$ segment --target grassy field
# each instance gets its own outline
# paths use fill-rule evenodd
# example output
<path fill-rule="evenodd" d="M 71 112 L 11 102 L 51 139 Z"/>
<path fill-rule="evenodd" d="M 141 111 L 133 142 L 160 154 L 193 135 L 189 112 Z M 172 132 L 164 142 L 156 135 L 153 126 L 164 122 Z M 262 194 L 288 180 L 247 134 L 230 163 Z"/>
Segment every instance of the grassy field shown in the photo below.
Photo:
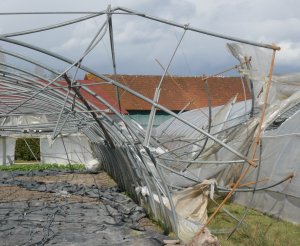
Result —
<path fill-rule="evenodd" d="M 281 246 L 283 245 L 300 246 L 300 225 L 296 225 L 273 218 L 251 209 L 249 210 L 245 220 L 244 219 L 245 225 L 241 227 L 227 240 L 229 233 L 220 234 L 216 234 L 222 246 L 231 246 L 235 245 L 252 246 L 256 245 L 263 246 Z M 217 216 L 210 226 L 210 229 L 217 229 L 230 231 L 230 228 L 234 228 L 236 222 L 225 213 L 222 210 Z M 231 203 L 224 206 L 234 215 L 238 218 L 241 218 L 245 210 L 243 206 Z M 215 205 L 209 205 L 209 215 L 213 212 L 216 207 Z"/>

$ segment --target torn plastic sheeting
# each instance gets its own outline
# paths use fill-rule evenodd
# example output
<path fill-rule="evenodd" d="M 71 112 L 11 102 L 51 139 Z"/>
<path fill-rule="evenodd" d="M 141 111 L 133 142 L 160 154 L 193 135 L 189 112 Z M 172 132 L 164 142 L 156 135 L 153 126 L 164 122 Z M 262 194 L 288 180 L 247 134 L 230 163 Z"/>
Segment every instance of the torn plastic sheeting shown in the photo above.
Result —
<path fill-rule="evenodd" d="M 274 76 L 271 85 L 269 106 L 267 107 L 265 119 L 262 128 L 263 130 L 261 138 L 262 147 L 261 160 L 261 164 L 259 168 L 252 171 L 243 181 L 245 183 L 255 181 L 258 174 L 258 180 L 268 179 L 268 181 L 264 182 L 264 186 L 280 181 L 284 177 L 294 174 L 294 177 L 289 181 L 284 182 L 274 187 L 254 193 L 253 202 L 250 206 L 261 211 L 288 221 L 300 224 L 300 219 L 298 211 L 300 206 L 300 182 L 298 173 L 300 172 L 299 165 L 300 158 L 298 149 L 300 144 L 300 130 L 299 126 L 300 116 L 300 112 L 299 107 L 295 107 L 300 103 L 300 95 L 299 91 L 300 81 L 300 74 L 290 74 L 288 75 Z M 237 192 L 235 201 L 244 205 L 249 205 L 252 193 L 243 194 Z M 250 67 L 250 74 L 261 73 L 263 68 L 256 67 L 257 71 Z M 244 45 L 239 45 L 238 54 L 244 54 L 248 48 L 242 47 Z M 284 122 L 279 123 L 275 121 L 285 114 Z M 260 54 L 263 61 L 269 58 L 263 58 L 259 50 L 253 54 Z M 262 81 L 255 81 L 259 87 Z M 256 64 L 257 57 L 254 57 L 253 63 Z M 275 127 L 267 127 L 274 123 Z M 291 109 L 290 113 L 286 113 Z M 257 154 L 256 158 L 260 157 Z"/>
<path fill-rule="evenodd" d="M 188 169 L 181 174 L 199 180 L 203 180 L 209 178 L 216 178 L 221 185 L 226 185 L 234 181 L 234 180 L 239 174 L 242 162 L 241 164 L 230 165 L 224 164 L 223 165 L 217 164 L 202 164 L 192 163 Z M 219 134 L 223 141 L 227 143 L 234 148 L 242 152 L 246 153 L 252 140 L 254 131 L 255 131 L 257 124 L 257 119 L 253 117 L 245 123 L 227 132 Z M 237 157 L 232 153 L 219 146 L 217 146 L 209 153 L 204 153 L 196 160 L 213 161 L 225 161 L 236 160 Z M 245 102 L 240 102 L 239 102 L 234 104 L 227 121 L 224 127 L 225 129 L 238 124 L 246 120 L 248 115 L 245 115 Z M 166 173 L 166 178 L 169 184 L 176 186 L 185 187 L 192 185 L 195 183 L 175 173 Z M 192 113 L 192 112 L 182 113 L 182 117 L 188 116 L 193 121 Z M 174 162 L 169 161 L 165 163 L 170 167 L 174 166 Z M 175 124 L 169 128 L 177 129 L 176 124 Z M 187 128 L 189 126 L 183 126 L 178 129 Z M 216 110 L 220 110 L 223 108 L 219 106 Z M 178 150 L 177 154 L 181 153 L 183 150 Z M 249 106 L 251 101 L 246 102 Z M 202 157 L 205 154 L 206 158 Z"/>
<path fill-rule="evenodd" d="M 161 139 L 164 146 L 171 150 L 181 146 L 186 145 L 186 141 L 181 141 L 180 138 L 189 138 L 197 140 L 203 138 L 203 135 L 198 132 L 180 121 L 176 119 L 171 118 L 156 128 L 156 133 L 155 137 Z M 251 101 L 249 100 L 245 102 L 239 102 L 235 103 L 230 111 L 228 118 L 227 116 L 228 121 L 224 123 L 224 128 L 231 127 L 247 119 L 247 115 L 246 114 L 250 112 L 245 112 L 245 107 L 250 110 Z M 208 112 L 208 108 L 203 108 L 185 112 L 180 115 L 183 118 L 187 120 L 198 127 L 205 128 L 207 125 L 208 120 L 207 116 Z M 217 114 L 224 106 L 218 106 L 212 108 L 212 118 L 214 118 Z M 170 139 L 174 139 L 173 141 L 171 140 L 164 144 L 164 140 L 167 136 Z M 184 149 L 176 151 L 177 154 L 183 153 L 186 148 L 183 148 Z M 191 146 L 195 146 L 195 148 L 199 148 L 199 146 L 190 144 L 187 148 L 191 149 Z M 201 141 L 197 143 L 201 146 Z M 186 156 L 188 160 L 191 156 Z"/>
<path fill-rule="evenodd" d="M 9 126 L 30 125 L 46 123 L 48 123 L 48 119 L 47 119 L 46 115 L 21 115 L 19 116 L 9 116 L 5 117 L 3 121 L 2 120 L 2 125 Z"/>
<path fill-rule="evenodd" d="M 251 56 L 250 67 L 250 71 L 244 64 L 241 68 L 245 71 L 243 75 L 249 78 L 253 83 L 253 89 L 255 102 L 257 106 L 261 105 L 263 103 L 262 98 L 263 93 L 262 92 L 265 86 L 269 73 L 270 66 L 271 64 L 272 50 L 267 50 L 262 48 L 254 47 L 250 45 L 239 43 L 231 43 L 226 45 L 227 46 L 232 55 L 241 63 L 245 63 L 245 59 L 249 59 Z M 251 90 L 250 84 L 248 84 L 248 88 Z"/>
<path fill-rule="evenodd" d="M 0 136 L 0 165 L 5 165 L 9 164 L 9 165 L 13 163 L 15 158 L 15 153 L 16 139 L 11 137 L 2 136 L 1 138 Z"/>
<path fill-rule="evenodd" d="M 287 98 L 271 105 L 270 106 L 266 112 L 266 119 L 262 127 L 264 129 L 279 116 L 285 112 L 285 111 L 294 106 L 300 102 L 300 92 L 298 91 Z"/>
<path fill-rule="evenodd" d="M 275 75 L 273 76 L 272 81 L 272 86 L 276 87 L 276 98 L 277 100 L 281 100 L 285 99 L 289 97 L 300 90 L 300 73 L 292 73 L 294 74 Z"/>
<path fill-rule="evenodd" d="M 190 241 L 194 236 L 199 229 L 204 225 L 208 218 L 207 213 L 207 208 L 209 196 L 212 200 L 214 193 L 215 180 L 204 180 L 204 181 L 196 185 L 180 191 L 172 191 L 172 198 L 175 206 L 177 219 L 178 219 L 178 235 L 181 240 L 186 243 Z M 141 194 L 144 196 L 149 196 L 149 191 L 147 187 L 137 187 L 136 192 Z M 163 202 L 165 207 L 168 208 L 169 213 L 171 213 L 171 210 L 169 202 L 167 198 L 163 196 Z M 160 203 L 157 195 L 155 193 L 154 198 L 157 203 Z"/>

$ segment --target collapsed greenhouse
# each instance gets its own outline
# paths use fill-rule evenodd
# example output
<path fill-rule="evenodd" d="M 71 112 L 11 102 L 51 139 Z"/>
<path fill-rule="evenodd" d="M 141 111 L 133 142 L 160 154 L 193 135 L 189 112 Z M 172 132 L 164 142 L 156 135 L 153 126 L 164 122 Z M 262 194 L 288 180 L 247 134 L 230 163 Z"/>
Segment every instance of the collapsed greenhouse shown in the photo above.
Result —
<path fill-rule="evenodd" d="M 1 48 L 0 52 L 15 59 L 16 63 L 0 62 L 1 143 L 0 152 L 3 165 L 14 165 L 15 142 L 17 138 L 40 137 L 42 162 L 67 164 L 84 163 L 91 169 L 101 167 L 117 182 L 118 186 L 130 196 L 158 221 L 162 221 L 165 227 L 174 232 L 181 241 L 188 242 L 202 233 L 213 219 L 229 198 L 233 198 L 234 202 L 257 209 L 284 220 L 300 224 L 300 167 L 299 163 L 300 157 L 297 149 L 299 138 L 300 96 L 299 92 L 300 74 L 273 75 L 275 54 L 280 48 L 276 46 L 254 42 L 215 33 L 170 21 L 121 7 L 117 7 L 97 12 L 79 12 L 85 16 L 61 23 L 34 29 L 0 35 L 0 42 L 9 44 L 10 49 Z M 160 91 L 176 52 L 187 32 L 229 40 L 227 47 L 237 65 L 231 68 L 239 71 L 244 91 L 244 101 L 238 101 L 235 95 L 224 105 L 212 106 L 209 91 L 209 76 L 202 78 L 207 90 L 207 107 L 176 113 L 159 103 Z M 134 15 L 152 22 L 157 22 L 172 26 L 183 31 L 180 39 L 166 66 L 152 98 L 148 98 L 118 81 L 114 44 L 112 17 L 117 14 Z M 75 60 L 15 38 L 60 28 L 104 15 L 106 19 L 82 54 L 78 54 Z M 114 74 L 110 76 L 104 75 L 84 65 L 84 60 L 102 40 L 108 34 Z M 152 106 L 147 127 L 143 128 L 136 122 L 125 115 L 120 99 L 122 92 L 127 92 Z M 94 92 L 91 86 L 100 86 L 105 83 L 115 87 L 116 98 L 106 98 Z M 206 206 L 209 200 L 213 200 L 216 193 L 224 198 L 216 211 L 208 218 Z M 172 117 L 157 127 L 152 128 L 157 109 L 163 111 Z M 102 80 L 82 84 L 76 75 L 82 72 L 91 74 Z M 26 63 L 39 67 L 52 74 L 52 78 L 27 69 Z M 52 62 L 47 63 L 30 57 L 30 52 L 37 52 L 51 58 Z M 52 66 L 53 60 L 62 64 L 66 67 L 62 72 Z M 241 225 L 243 218 L 237 220 L 237 226 Z M 250 94 L 250 99 L 246 95 L 247 90 Z M 51 15 L 56 13 L 38 13 Z M 73 12 L 62 12 L 67 15 Z"/>

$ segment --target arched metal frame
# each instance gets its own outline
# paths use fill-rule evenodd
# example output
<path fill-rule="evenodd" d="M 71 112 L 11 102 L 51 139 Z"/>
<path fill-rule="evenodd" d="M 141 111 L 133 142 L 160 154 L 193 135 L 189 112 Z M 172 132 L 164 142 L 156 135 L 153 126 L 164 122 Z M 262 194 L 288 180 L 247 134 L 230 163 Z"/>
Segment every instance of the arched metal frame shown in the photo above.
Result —
<path fill-rule="evenodd" d="M 41 53 L 64 63 L 69 67 L 62 72 L 58 71 L 50 65 L 38 61 L 12 50 L 0 49 L 0 52 L 32 65 L 38 66 L 53 74 L 56 78 L 50 79 L 18 66 L 18 65 L 1 62 L 0 75 L 0 130 L 2 136 L 6 136 L 22 134 L 40 135 L 51 134 L 53 139 L 60 135 L 80 132 L 85 134 L 90 140 L 94 153 L 101 162 L 105 170 L 118 182 L 119 186 L 147 208 L 149 213 L 153 215 L 155 219 L 164 221 L 166 227 L 177 232 L 177 217 L 172 198 L 173 187 L 166 180 L 164 176 L 168 173 L 172 172 L 195 183 L 202 182 L 191 175 L 188 176 L 180 171 L 188 171 L 191 164 L 203 165 L 211 164 L 228 165 L 247 162 L 251 166 L 256 167 L 256 162 L 233 148 L 210 132 L 211 124 L 211 108 L 209 112 L 209 126 L 208 131 L 200 128 L 158 103 L 160 87 L 178 48 L 186 32 L 193 32 L 273 50 L 279 50 L 278 46 L 259 43 L 211 32 L 149 15 L 122 7 L 113 8 L 109 6 L 106 11 L 92 12 L 46 12 L 24 13 L 0 13 L 0 15 L 73 14 L 85 14 L 85 16 L 56 24 L 39 28 L 0 35 L 0 41 Z M 153 99 L 148 98 L 117 81 L 117 70 L 115 55 L 112 17 L 117 14 L 134 15 L 185 30 L 165 69 Z M 59 28 L 101 16 L 106 15 L 107 19 L 97 31 L 84 53 L 74 60 L 36 46 L 12 38 L 37 33 Z M 179 148 L 167 149 L 162 139 L 158 139 L 151 135 L 156 108 L 162 110 L 196 131 L 200 137 L 192 139 L 179 139 L 170 141 L 180 141 L 185 144 Z M 147 129 L 143 130 L 134 122 L 122 115 L 119 91 L 121 89 L 150 104 L 152 108 Z M 114 76 L 110 78 L 82 65 L 82 61 L 100 42 L 107 32 L 110 38 L 110 44 Z M 116 99 L 119 105 L 112 105 L 90 88 L 96 84 L 82 84 L 76 80 L 76 75 L 79 70 L 95 75 L 116 88 Z M 238 158 L 230 161 L 210 161 L 198 160 L 209 138 L 223 148 L 233 153 Z M 15 117 L 25 115 L 44 115 L 49 119 L 47 123 L 19 125 L 10 125 L 5 122 Z M 197 157 L 186 160 L 180 158 L 180 149 L 193 146 L 197 146 Z M 89 94 L 113 113 L 114 117 L 83 97 L 83 92 Z M 136 187 L 148 187 L 149 196 L 143 197 L 136 192 Z M 163 204 L 163 198 L 169 199 L 170 211 Z M 160 154 L 153 151 L 158 148 L 164 149 L 164 153 Z M 236 126 L 233 127 L 222 131 L 233 131 Z M 159 202 L 155 201 L 154 194 L 158 196 Z M 122 121 L 125 128 L 118 123 Z M 68 75 L 71 70 L 73 76 Z M 174 162 L 174 166 L 169 164 Z M 179 170 L 178 166 L 183 166 Z"/>

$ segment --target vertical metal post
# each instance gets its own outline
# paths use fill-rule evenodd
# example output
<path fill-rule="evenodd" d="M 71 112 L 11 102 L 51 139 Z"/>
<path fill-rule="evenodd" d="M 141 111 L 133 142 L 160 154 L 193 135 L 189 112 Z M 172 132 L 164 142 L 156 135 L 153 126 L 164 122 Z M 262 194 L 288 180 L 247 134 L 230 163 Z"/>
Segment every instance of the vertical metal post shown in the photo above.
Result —
<path fill-rule="evenodd" d="M 174 51 L 171 57 L 167 66 L 164 70 L 164 72 L 158 85 L 155 91 L 154 100 L 153 98 L 154 103 L 151 108 L 150 116 L 149 117 L 148 124 L 145 137 L 144 144 L 144 145 L 148 147 L 149 145 L 150 138 L 154 120 L 156 110 L 155 103 L 158 103 L 160 93 L 160 89 L 164 79 L 172 62 L 179 47 L 183 39 L 186 32 L 186 29 L 185 29 Z M 185 26 L 188 27 L 188 25 Z"/>
<path fill-rule="evenodd" d="M 254 145 L 252 151 L 251 161 L 253 161 L 256 153 L 257 147 L 259 146 L 262 129 L 262 125 L 264 121 L 265 115 L 266 110 L 268 101 L 269 91 L 271 83 L 275 61 L 276 50 L 274 48 L 273 53 L 269 72 L 269 76 L 264 97 L 264 102 L 258 127 L 254 142 Z M 248 165 L 244 172 L 241 175 L 238 179 L 235 184 L 219 206 L 210 217 L 203 227 L 195 234 L 195 237 L 200 235 L 204 230 L 207 225 L 209 225 L 214 218 L 217 214 L 223 207 L 227 201 L 232 195 L 235 191 L 241 182 L 250 170 L 252 165 Z"/>
<path fill-rule="evenodd" d="M 111 49 L 111 53 L 113 66 L 114 76 L 114 80 L 117 81 L 117 76 L 116 65 L 115 54 L 114 43 L 113 32 L 112 15 L 110 12 L 111 12 L 111 5 L 109 5 L 107 10 L 108 12 L 107 16 L 109 31 L 110 43 Z M 119 91 L 119 89 L 116 85 L 115 88 L 116 99 L 118 103 L 119 112 L 122 113 L 121 106 L 120 96 Z"/>
<path fill-rule="evenodd" d="M 157 164 L 155 157 L 152 154 L 148 147 L 144 146 L 145 149 L 151 160 L 155 166 L 157 170 L 158 174 L 160 178 L 168 199 L 169 200 L 170 208 L 172 214 L 173 220 L 173 224 L 175 231 L 177 238 L 178 236 L 178 222 L 176 213 L 176 209 L 174 204 L 173 199 L 169 190 L 169 188 L 165 181 L 165 179 L 162 172 L 160 168 Z"/>
<path fill-rule="evenodd" d="M 37 162 L 38 162 L 38 160 L 36 156 L 32 150 L 30 146 L 24 137 L 25 144 L 27 145 L 27 146 L 29 150 Z"/>
<path fill-rule="evenodd" d="M 2 138 L 1 136 L 2 142 L 2 148 L 3 160 L 2 160 L 4 167 L 6 164 L 6 158 L 7 160 L 6 155 L 6 138 L 4 135 Z"/>
<path fill-rule="evenodd" d="M 106 129 L 102 123 L 98 118 L 87 101 L 82 95 L 80 92 L 80 89 L 76 87 L 71 87 L 77 96 L 85 106 L 90 112 L 92 116 L 96 122 L 103 132 L 104 135 L 106 140 L 107 140 L 111 148 L 112 147 L 114 150 L 115 146 L 112 139 L 108 133 Z M 64 77 L 70 87 L 72 83 L 71 81 L 65 73 Z"/>
<path fill-rule="evenodd" d="M 253 81 L 249 78 L 246 75 L 246 78 L 248 81 L 250 88 L 249 87 L 250 91 L 251 99 L 252 99 L 251 106 L 250 117 L 253 117 L 254 113 L 255 98 L 254 95 Z M 252 59 L 245 57 L 245 65 L 248 70 L 250 70 L 250 60 Z"/>
<path fill-rule="evenodd" d="M 144 145 L 148 147 L 149 145 L 150 138 L 153 127 L 154 120 L 155 116 L 155 112 L 156 110 L 155 105 L 152 105 L 151 110 L 148 121 L 147 129 L 145 134 Z M 158 101 L 158 100 L 160 93 L 160 89 L 158 88 L 155 89 L 154 101 Z"/>

